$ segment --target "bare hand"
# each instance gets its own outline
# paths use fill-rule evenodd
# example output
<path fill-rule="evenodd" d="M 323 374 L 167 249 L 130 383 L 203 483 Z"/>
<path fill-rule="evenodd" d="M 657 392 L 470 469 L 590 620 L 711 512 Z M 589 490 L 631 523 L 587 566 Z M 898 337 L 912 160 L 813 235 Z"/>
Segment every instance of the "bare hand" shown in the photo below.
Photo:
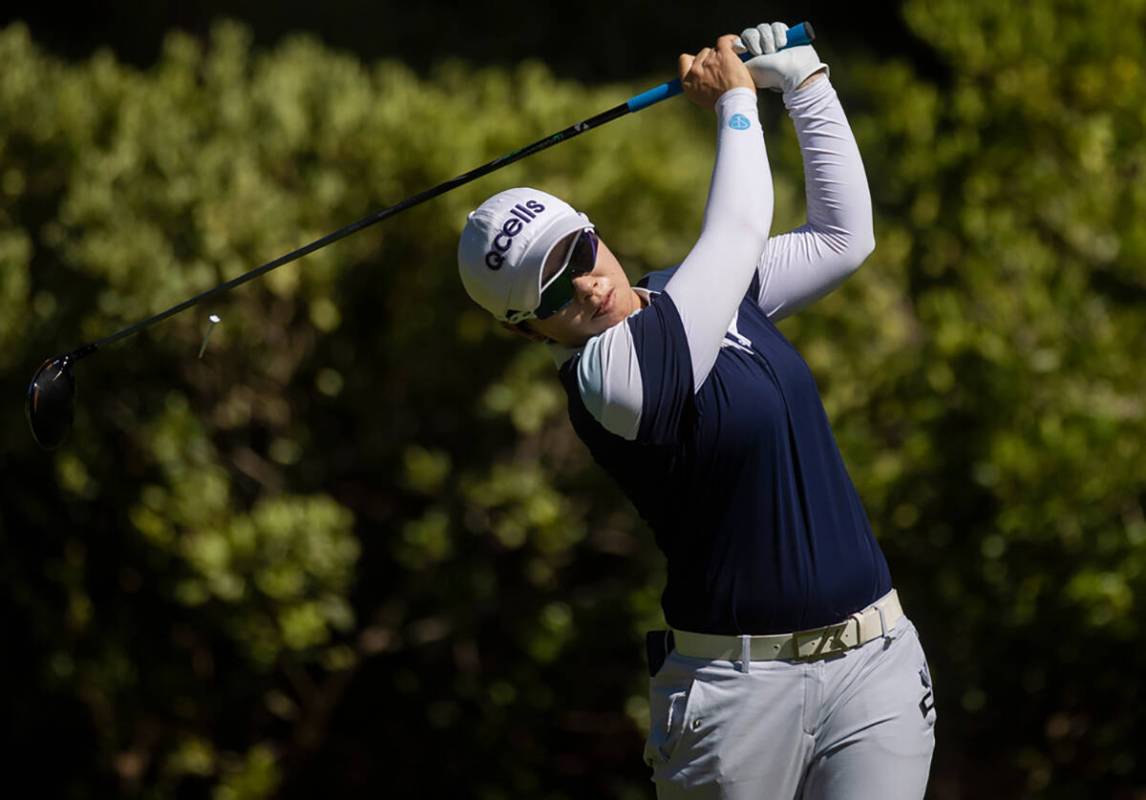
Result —
<path fill-rule="evenodd" d="M 695 55 L 681 54 L 679 58 L 679 69 L 683 90 L 691 101 L 704 108 L 713 108 L 717 100 L 728 90 L 739 87 L 748 88 L 755 92 L 756 86 L 747 68 L 733 49 L 733 43 L 739 40 L 737 36 L 730 34 L 718 38 L 716 49 L 704 48 Z"/>

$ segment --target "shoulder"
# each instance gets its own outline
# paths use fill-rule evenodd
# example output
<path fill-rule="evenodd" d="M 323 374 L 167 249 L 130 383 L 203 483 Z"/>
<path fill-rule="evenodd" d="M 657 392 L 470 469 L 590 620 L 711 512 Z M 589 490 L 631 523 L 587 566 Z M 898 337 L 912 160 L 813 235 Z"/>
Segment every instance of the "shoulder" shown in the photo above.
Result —
<path fill-rule="evenodd" d="M 648 273 L 639 280 L 636 285 L 651 292 L 662 293 L 668 282 L 679 269 L 679 264 L 671 267 Z"/>
<path fill-rule="evenodd" d="M 562 375 L 568 389 L 575 388 L 587 411 L 607 430 L 626 439 L 635 439 L 639 427 L 643 398 L 643 386 L 631 329 L 626 320 L 616 325 L 589 340 L 581 350 L 562 366 Z"/>

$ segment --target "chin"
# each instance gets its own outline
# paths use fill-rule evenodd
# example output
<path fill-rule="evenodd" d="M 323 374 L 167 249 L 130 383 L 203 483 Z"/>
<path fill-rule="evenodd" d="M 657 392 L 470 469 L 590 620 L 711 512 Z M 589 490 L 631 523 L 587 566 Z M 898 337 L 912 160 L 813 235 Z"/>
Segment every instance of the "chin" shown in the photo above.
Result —
<path fill-rule="evenodd" d="M 592 335 L 597 335 L 624 321 L 625 315 L 616 310 L 613 310 L 594 321 L 594 331 Z"/>

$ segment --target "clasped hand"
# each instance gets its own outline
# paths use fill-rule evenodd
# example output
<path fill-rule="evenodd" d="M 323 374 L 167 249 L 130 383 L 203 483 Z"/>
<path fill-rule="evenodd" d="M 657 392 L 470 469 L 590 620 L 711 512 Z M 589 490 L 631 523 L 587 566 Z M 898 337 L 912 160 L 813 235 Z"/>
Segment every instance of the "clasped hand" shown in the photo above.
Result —
<path fill-rule="evenodd" d="M 704 48 L 695 55 L 681 54 L 679 58 L 679 71 L 683 91 L 690 100 L 704 108 L 713 108 L 718 98 L 731 89 L 741 87 L 755 91 L 756 86 L 745 64 L 733 49 L 737 36 L 729 34 L 719 37 L 715 48 Z"/>
<path fill-rule="evenodd" d="M 822 63 L 813 46 L 805 45 L 786 49 L 788 25 L 779 22 L 762 24 L 745 30 L 738 36 L 728 34 L 719 38 L 715 48 L 704 48 L 695 55 L 681 54 L 679 58 L 679 71 L 683 90 L 691 101 L 705 108 L 713 108 L 718 98 L 732 88 L 768 89 L 789 92 L 802 87 L 815 75 L 827 72 L 827 65 Z M 738 54 L 749 52 L 754 56 L 745 64 Z"/>

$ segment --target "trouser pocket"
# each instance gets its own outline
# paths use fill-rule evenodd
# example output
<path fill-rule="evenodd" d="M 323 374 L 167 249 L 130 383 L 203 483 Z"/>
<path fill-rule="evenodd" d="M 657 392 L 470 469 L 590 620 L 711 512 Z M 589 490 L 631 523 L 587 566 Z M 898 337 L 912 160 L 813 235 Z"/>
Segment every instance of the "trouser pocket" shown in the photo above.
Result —
<path fill-rule="evenodd" d="M 663 670 L 652 678 L 650 684 L 650 728 L 644 751 L 645 762 L 650 766 L 667 765 L 677 751 L 683 737 L 686 733 L 698 699 L 700 685 L 691 674 L 670 673 L 666 675 Z"/>

